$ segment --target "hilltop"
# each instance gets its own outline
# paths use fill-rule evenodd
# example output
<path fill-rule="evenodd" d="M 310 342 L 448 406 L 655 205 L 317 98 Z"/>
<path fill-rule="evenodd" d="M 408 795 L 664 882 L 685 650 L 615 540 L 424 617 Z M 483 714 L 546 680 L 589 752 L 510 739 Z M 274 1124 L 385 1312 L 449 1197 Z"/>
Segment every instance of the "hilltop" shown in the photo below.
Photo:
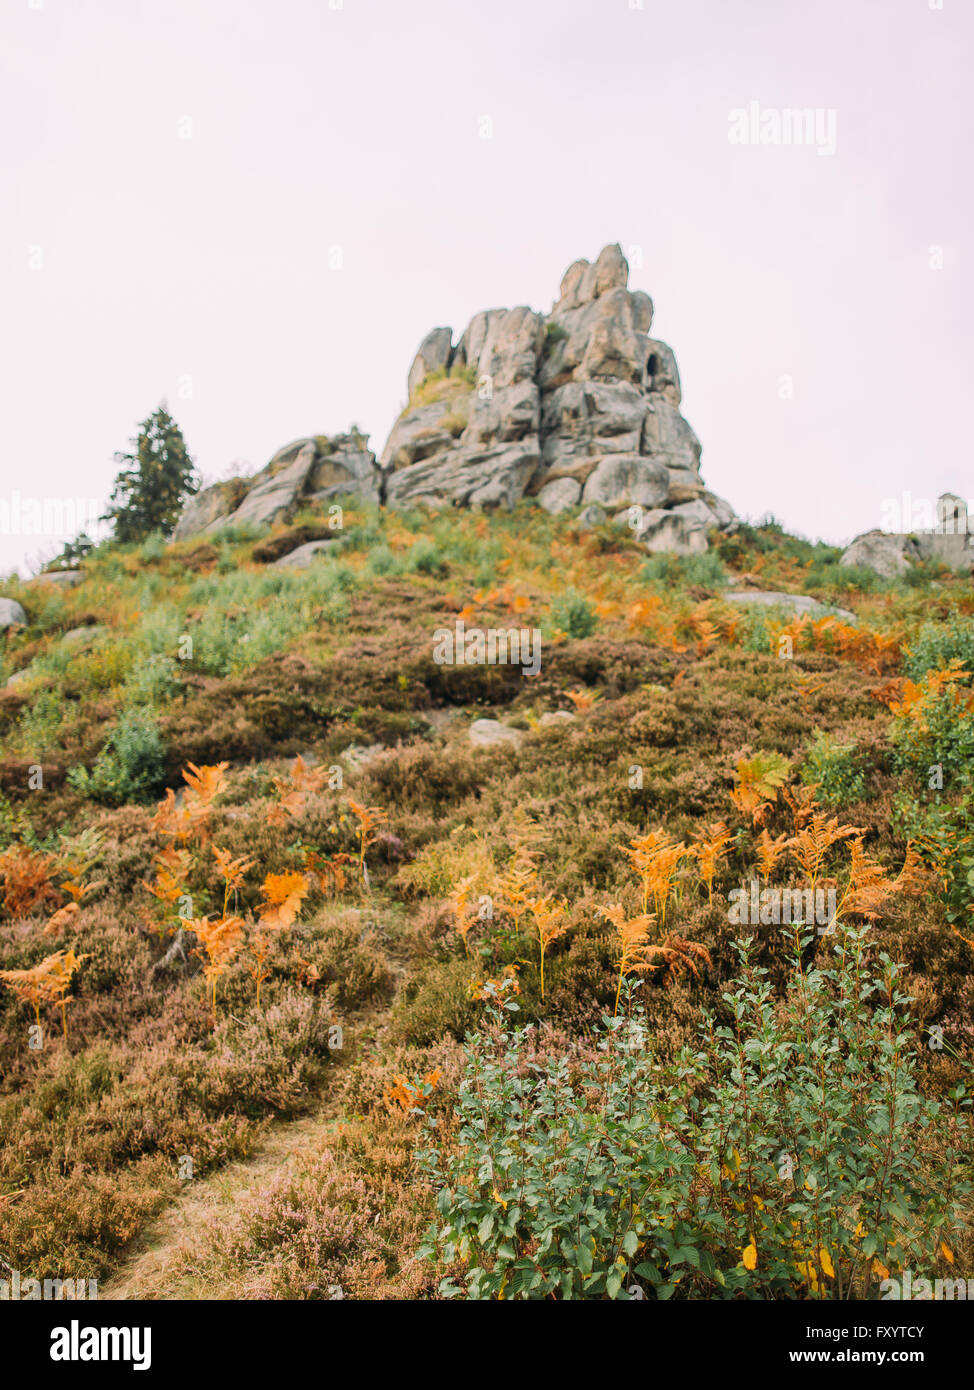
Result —
<path fill-rule="evenodd" d="M 344 494 L 395 509 L 461 507 L 487 511 L 510 508 L 526 497 L 553 515 L 580 506 L 590 525 L 612 515 L 632 528 L 648 550 L 688 553 L 706 550 L 708 529 L 732 530 L 737 520 L 731 506 L 706 489 L 700 474 L 701 443 L 680 412 L 682 392 L 675 354 L 667 344 L 650 336 L 654 307 L 647 293 L 628 289 L 629 266 L 618 245 L 609 245 L 592 264 L 582 258 L 566 270 L 557 299 L 547 316 L 526 306 L 477 312 L 456 341 L 451 327 L 436 327 L 424 336 L 408 372 L 408 402 L 377 460 L 362 433 L 299 439 L 283 447 L 256 476 L 212 485 L 190 501 L 176 528 L 176 539 L 212 532 L 224 525 L 282 520 L 306 503 L 326 502 Z"/>
<path fill-rule="evenodd" d="M 25 1006 L 11 987 L 0 991 L 5 1146 L 0 1171 L 0 1259 L 25 1274 L 94 1276 L 129 1294 L 200 1296 L 211 1279 L 242 1296 L 435 1296 L 446 1267 L 418 1256 L 436 1193 L 414 1166 L 423 1108 L 440 1118 L 448 1151 L 467 1031 L 485 1019 L 483 996 L 518 988 L 519 1019 L 552 1025 L 543 1049 L 571 1049 L 614 1004 L 619 983 L 613 928 L 599 907 L 641 908 L 625 847 L 659 830 L 672 846 L 716 845 L 710 890 L 699 883 L 700 859 L 676 856 L 669 902 L 647 939 L 666 949 L 640 989 L 647 1023 L 665 1058 L 690 1041 L 738 972 L 729 894 L 756 877 L 761 840 L 796 833 L 789 802 L 813 784 L 825 813 L 854 828 L 892 883 L 919 836 L 946 886 L 928 875 L 919 896 L 889 892 L 870 918 L 877 945 L 905 964 L 906 1028 L 921 1090 L 940 1099 L 970 1071 L 972 999 L 961 865 L 972 833 L 961 789 L 971 769 L 970 711 L 934 673 L 974 654 L 971 589 L 959 576 L 925 565 L 894 581 L 838 565 L 838 551 L 744 524 L 696 556 L 649 555 L 629 529 L 548 514 L 525 499 L 509 513 L 395 511 L 346 497 L 338 533 L 327 500 L 268 527 L 243 524 L 172 544 L 98 547 L 70 587 L 26 582 L 9 590 L 25 617 L 5 638 L 3 674 L 23 673 L 2 695 L 0 969 L 31 970 L 60 950 L 81 959 L 64 984 L 66 1035 L 56 1003 Z M 485 628 L 538 628 L 544 646 L 538 678 L 510 666 L 436 664 L 433 633 L 458 621 Z M 757 927 L 757 957 L 782 1001 L 794 976 L 780 931 Z M 540 978 L 537 925 L 517 893 L 566 903 Z M 708 1256 L 739 1280 L 746 1235 L 713 1233 Z M 228 1162 L 241 1200 L 212 1227 L 220 1190 L 207 1184 Z M 844 883 L 848 850 L 842 838 L 826 854 L 829 876 Z M 228 910 L 239 923 L 221 944 L 210 929 Z M 728 602 L 727 596 L 778 593 L 780 604 Z M 687 1288 L 712 1297 L 720 1287 L 699 1271 Z M 813 936 L 805 960 L 827 960 L 830 941 Z M 304 568 L 284 562 L 319 541 L 322 548 Z M 932 761 L 942 762 L 943 792 L 926 791 Z M 789 611 L 788 596 L 816 600 L 811 612 Z M 932 1027 L 950 1044 L 935 1053 L 924 1044 Z M 948 1240 L 965 1250 L 967 1238 L 952 1217 Z"/>
<path fill-rule="evenodd" d="M 293 440 L 260 472 L 195 494 L 169 534 L 97 544 L 76 564 L 5 584 L 0 618 L 0 1279 L 99 1279 L 109 1297 L 580 1298 L 875 1297 L 906 1270 L 942 1277 L 974 1255 L 970 1226 L 974 817 L 974 607 L 958 498 L 943 500 L 936 538 L 865 538 L 856 555 L 743 520 L 705 487 L 671 349 L 651 336 L 652 308 L 612 246 L 568 270 L 551 313 L 501 308 L 425 336 L 409 373 L 410 400 L 377 459 L 361 432 Z"/>

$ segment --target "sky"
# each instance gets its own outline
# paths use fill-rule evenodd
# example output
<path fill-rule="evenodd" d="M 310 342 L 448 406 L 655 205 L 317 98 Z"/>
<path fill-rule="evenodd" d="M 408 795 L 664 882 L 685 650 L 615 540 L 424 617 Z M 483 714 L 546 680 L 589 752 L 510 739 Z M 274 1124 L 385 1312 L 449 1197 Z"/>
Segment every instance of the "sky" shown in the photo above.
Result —
<path fill-rule="evenodd" d="M 289 439 L 361 427 L 378 454 L 406 396 L 406 375 L 420 338 L 435 324 L 461 331 L 478 309 L 525 304 L 547 312 L 569 263 L 618 241 L 631 259 L 630 287 L 647 290 L 657 307 L 652 333 L 675 348 L 684 386 L 684 413 L 703 443 L 702 476 L 746 518 L 772 513 L 794 532 L 839 543 L 882 523 L 893 497 L 974 496 L 971 138 L 974 112 L 974 4 L 966 0 L 340 0 L 3 0 L 0 17 L 0 574 L 55 555 L 75 519 L 100 513 L 136 424 L 166 399 L 206 480 L 257 469 Z M 792 132 L 790 110 L 810 110 L 815 121 Z M 33 533 L 47 499 L 47 533 Z"/>

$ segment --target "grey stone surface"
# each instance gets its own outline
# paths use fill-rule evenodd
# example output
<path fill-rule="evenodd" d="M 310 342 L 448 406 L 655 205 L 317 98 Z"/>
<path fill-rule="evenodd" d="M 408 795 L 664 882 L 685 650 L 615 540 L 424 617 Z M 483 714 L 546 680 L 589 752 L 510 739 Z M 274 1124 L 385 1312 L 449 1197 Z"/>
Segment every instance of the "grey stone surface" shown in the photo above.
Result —
<path fill-rule="evenodd" d="M 906 533 L 894 533 L 874 530 L 858 535 L 841 555 L 840 564 L 870 568 L 883 577 L 893 579 L 905 573 L 914 561 L 928 561 L 942 564 L 961 572 L 974 570 L 974 536 L 965 499 L 953 493 L 944 493 L 936 501 L 936 522 L 933 529 Z"/>
<path fill-rule="evenodd" d="M 347 495 L 377 504 L 380 500 L 382 473 L 364 435 L 352 433 L 330 437 L 306 437 L 293 441 L 277 452 L 265 467 L 251 478 L 218 483 L 193 496 L 186 504 L 174 530 L 173 540 L 180 541 L 243 523 L 265 524 L 287 519 L 306 502 L 328 503 L 331 499 Z"/>
<path fill-rule="evenodd" d="M 606 513 L 602 507 L 597 504 L 589 504 L 578 514 L 577 525 L 579 530 L 586 530 L 602 524 L 606 519 Z"/>
<path fill-rule="evenodd" d="M 567 477 L 555 478 L 543 486 L 537 495 L 538 504 L 551 514 L 555 515 L 569 509 L 578 503 L 581 495 L 581 486 L 577 479 Z"/>
<path fill-rule="evenodd" d="M 667 552 L 679 555 L 690 555 L 705 552 L 708 547 L 706 528 L 692 519 L 661 509 L 654 509 L 645 513 L 639 527 L 633 532 L 651 553 Z"/>
<path fill-rule="evenodd" d="M 582 493 L 582 501 L 598 503 L 607 507 L 616 507 L 629 504 L 652 508 L 660 506 L 666 501 L 669 490 L 669 480 L 666 468 L 652 460 L 636 454 L 611 454 L 602 458 L 586 479 Z"/>
<path fill-rule="evenodd" d="M 419 387 L 427 375 L 449 366 L 452 352 L 452 329 L 448 327 L 438 327 L 428 333 L 419 347 L 408 374 L 408 387 L 410 395 Z"/>
<path fill-rule="evenodd" d="M 245 498 L 228 519 L 227 525 L 271 523 L 291 510 L 303 490 L 315 463 L 315 445 L 311 439 L 302 444 L 292 461 L 273 460 L 255 479 Z"/>
<path fill-rule="evenodd" d="M 559 296 L 547 316 L 524 305 L 475 313 L 455 344 L 450 327 L 437 326 L 422 339 L 407 376 L 409 402 L 390 432 L 378 463 L 361 436 L 307 437 L 286 445 L 256 477 L 209 488 L 189 501 L 175 531 L 177 540 L 241 522 L 269 523 L 288 519 L 304 501 L 326 502 L 345 493 L 388 506 L 511 508 L 524 496 L 534 497 L 548 510 L 561 511 L 580 502 L 614 507 L 636 505 L 669 512 L 692 503 L 699 505 L 664 522 L 655 517 L 645 540 L 654 547 L 694 551 L 706 545 L 706 528 L 733 529 L 738 523 L 729 505 L 705 491 L 700 475 L 701 444 L 680 411 L 682 392 L 675 355 L 669 345 L 650 335 L 655 307 L 647 293 L 628 289 L 629 267 L 619 245 L 609 245 L 592 262 L 577 260 L 563 275 Z"/>
<path fill-rule="evenodd" d="M 310 501 L 325 502 L 342 495 L 352 495 L 376 504 L 380 501 L 381 474 L 374 454 L 367 447 L 365 436 L 350 434 L 335 437 L 328 441 L 328 447 L 317 451 L 313 465 L 305 483 L 305 495 Z"/>
<path fill-rule="evenodd" d="M 831 615 L 852 623 L 856 622 L 856 615 L 848 610 L 830 605 L 823 604 L 811 596 L 769 591 L 734 591 L 720 594 L 722 601 L 738 604 L 780 608 L 795 614 L 808 614 L 814 616 Z"/>
<path fill-rule="evenodd" d="M 91 625 L 75 627 L 66 631 L 61 635 L 60 643 L 75 646 L 93 643 L 108 631 L 106 626 L 102 624 L 91 624 Z"/>
<path fill-rule="evenodd" d="M 524 493 L 527 482 L 536 470 L 539 459 L 536 438 L 530 437 L 522 441 L 475 451 L 446 450 L 411 466 L 391 473 L 386 480 L 386 503 L 392 508 L 418 504 L 437 505 L 453 504 L 488 509 L 513 506 Z"/>
<path fill-rule="evenodd" d="M 83 581 L 84 577 L 83 571 L 79 569 L 45 570 L 33 577 L 32 582 L 50 584 L 62 589 L 70 589 L 75 587 Z"/>
<path fill-rule="evenodd" d="M 227 520 L 239 504 L 246 492 L 246 484 L 243 479 L 230 482 L 221 482 L 202 490 L 187 501 L 173 531 L 172 541 L 180 541 L 199 535 L 214 531 L 227 524 Z"/>
<path fill-rule="evenodd" d="M 300 569 L 307 568 L 317 557 L 328 549 L 334 540 L 323 538 L 305 543 L 272 562 L 271 567 L 277 567 L 293 569 Z"/>
<path fill-rule="evenodd" d="M 844 552 L 839 560 L 841 565 L 868 568 L 886 578 L 893 578 L 907 571 L 911 559 L 920 559 L 919 548 L 911 537 L 874 530 L 857 537 Z"/>
<path fill-rule="evenodd" d="M 484 718 L 474 721 L 468 730 L 470 742 L 475 746 L 482 747 L 489 747 L 501 745 L 516 745 L 520 743 L 524 736 L 522 732 L 504 725 L 498 721 Z"/>
<path fill-rule="evenodd" d="M 628 265 L 618 245 L 605 247 L 594 263 L 578 260 L 565 273 L 558 298 L 547 317 L 525 307 L 486 310 L 475 315 L 448 354 L 442 328 L 425 338 L 415 360 L 449 362 L 451 373 L 467 372 L 462 384 L 443 386 L 442 399 L 408 408 L 396 423 L 381 456 L 387 505 L 514 505 L 522 495 L 536 496 L 542 506 L 561 510 L 577 501 L 665 508 L 702 496 L 699 440 L 680 413 L 681 387 L 675 356 L 669 345 L 650 337 L 654 305 L 647 294 L 628 289 Z M 689 520 L 657 527 L 656 543 L 700 548 Z M 731 507 L 714 498 L 706 524 L 730 529 L 737 524 Z M 485 461 L 495 460 L 500 472 L 493 483 L 484 477 Z M 574 501 L 570 480 L 581 488 Z M 495 450 L 517 444 L 521 451 Z"/>
<path fill-rule="evenodd" d="M 27 615 L 23 607 L 18 601 L 8 598 L 0 598 L 0 629 L 5 629 L 13 625 L 27 626 Z"/>

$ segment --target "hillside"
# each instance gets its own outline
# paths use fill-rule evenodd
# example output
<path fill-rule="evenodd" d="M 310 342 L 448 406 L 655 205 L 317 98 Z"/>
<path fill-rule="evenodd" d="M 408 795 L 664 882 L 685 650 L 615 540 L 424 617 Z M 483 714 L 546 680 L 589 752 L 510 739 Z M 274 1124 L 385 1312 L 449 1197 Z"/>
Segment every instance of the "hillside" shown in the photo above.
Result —
<path fill-rule="evenodd" d="M 24 610 L 2 640 L 0 803 L 0 1260 L 25 1278 L 97 1278 L 107 1295 L 156 1297 L 435 1298 L 465 1288 L 478 1297 L 870 1297 L 907 1267 L 932 1279 L 970 1265 L 970 1135 L 962 1095 L 974 1055 L 971 912 L 974 608 L 970 579 L 927 560 L 888 580 L 768 525 L 711 528 L 704 552 L 648 554 L 645 535 L 584 514 L 584 497 L 553 516 L 526 497 L 508 511 L 381 509 L 372 497 L 328 494 L 260 524 L 246 519 L 177 541 L 96 547 L 74 583 L 8 582 L 3 595 Z M 466 629 L 538 633 L 541 669 L 442 658 L 459 621 Z M 761 890 L 822 890 L 825 916 L 804 925 L 740 919 Z"/>

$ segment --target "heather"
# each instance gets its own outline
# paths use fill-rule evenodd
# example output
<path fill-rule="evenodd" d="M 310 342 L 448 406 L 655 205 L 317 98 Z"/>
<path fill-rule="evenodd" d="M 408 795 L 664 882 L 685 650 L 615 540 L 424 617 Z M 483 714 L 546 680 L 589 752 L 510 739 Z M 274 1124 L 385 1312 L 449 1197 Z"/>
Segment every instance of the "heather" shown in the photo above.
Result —
<path fill-rule="evenodd" d="M 64 592 L 11 583 L 30 619 L 3 639 L 3 675 L 27 673 L 0 694 L 0 1259 L 26 1274 L 126 1280 L 166 1215 L 218 1191 L 221 1174 L 254 1174 L 201 1258 L 195 1277 L 247 1297 L 765 1297 L 874 1297 L 884 1271 L 958 1269 L 971 1256 L 967 1090 L 973 1051 L 971 583 L 935 566 L 907 581 L 868 579 L 772 523 L 743 526 L 701 557 L 649 559 L 623 527 L 579 527 L 576 515 L 386 512 L 349 502 L 339 534 L 306 570 L 274 563 L 328 528 L 324 509 L 283 524 L 168 544 L 102 544 L 84 558 L 82 583 Z M 510 666 L 436 664 L 432 633 L 462 617 L 470 626 L 540 628 L 545 656 L 535 679 Z M 754 881 L 761 888 L 834 892 L 827 923 L 732 922 L 732 893 Z M 723 594 L 749 587 L 812 595 L 824 605 L 816 617 L 728 603 Z M 471 741 L 471 723 L 488 718 L 517 736 L 486 747 Z M 293 1133 L 286 1165 L 263 1161 Z"/>

